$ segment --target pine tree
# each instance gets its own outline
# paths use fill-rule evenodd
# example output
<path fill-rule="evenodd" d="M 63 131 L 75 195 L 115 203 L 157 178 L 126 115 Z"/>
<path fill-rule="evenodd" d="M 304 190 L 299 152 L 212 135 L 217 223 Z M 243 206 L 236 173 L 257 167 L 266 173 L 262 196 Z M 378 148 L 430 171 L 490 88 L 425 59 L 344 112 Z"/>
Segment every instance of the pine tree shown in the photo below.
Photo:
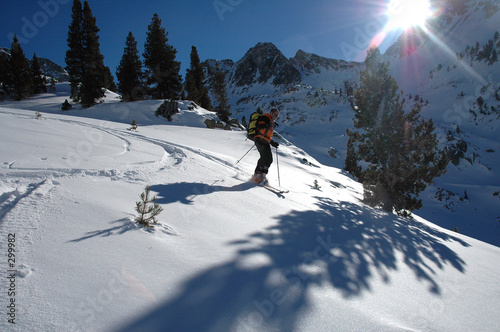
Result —
<path fill-rule="evenodd" d="M 67 40 L 69 49 L 66 53 L 66 69 L 70 75 L 71 93 L 73 100 L 82 102 L 82 107 L 89 107 L 95 104 L 97 100 L 104 96 L 104 87 L 110 87 L 114 84 L 109 68 L 104 66 L 104 58 L 100 52 L 99 37 L 98 35 L 99 29 L 96 24 L 96 20 L 91 11 L 88 1 L 85 1 L 82 8 L 81 0 L 74 0 L 72 10 L 72 21 L 69 27 L 68 38 Z"/>
<path fill-rule="evenodd" d="M 438 150 L 434 124 L 432 120 L 423 120 L 420 116 L 421 106 L 417 103 L 407 115 L 404 111 L 405 100 L 401 101 L 397 83 L 388 73 L 388 64 L 380 62 L 380 51 L 376 48 L 370 50 L 365 61 L 366 69 L 360 73 L 361 87 L 354 92 L 354 127 L 360 131 L 348 132 L 350 144 L 346 161 L 349 171 L 357 172 L 365 190 L 365 201 L 376 206 L 381 206 L 387 211 L 395 210 L 398 214 L 407 215 L 407 211 L 411 211 L 422 207 L 422 201 L 417 198 L 420 192 L 437 177 L 445 173 L 448 161 L 444 153 Z M 363 168 L 358 167 L 361 161 L 367 166 Z"/>
<path fill-rule="evenodd" d="M 46 78 L 42 74 L 38 59 L 35 52 L 33 56 L 31 69 L 33 84 L 33 93 L 35 94 L 39 94 L 47 92 L 47 82 Z"/>
<path fill-rule="evenodd" d="M 344 169 L 349 172 L 356 177 L 362 182 L 361 173 L 362 168 L 358 165 L 359 161 L 359 157 L 354 148 L 354 142 L 359 140 L 357 132 L 353 132 L 348 129 L 347 128 L 346 132 L 349 138 L 347 145 L 347 149 L 346 156 L 345 165 Z"/>
<path fill-rule="evenodd" d="M 69 29 L 67 41 L 69 49 L 67 51 L 65 61 L 67 65 L 65 69 L 66 69 L 70 77 L 71 93 L 71 98 L 76 101 L 81 100 L 80 85 L 83 80 L 85 69 L 85 52 L 84 47 L 83 24 L 83 14 L 82 5 L 80 0 L 74 0 L 72 8 L 72 20 Z"/>
<path fill-rule="evenodd" d="M 156 216 L 163 211 L 159 204 L 155 202 L 157 198 L 155 196 L 150 199 L 150 193 L 151 187 L 146 187 L 144 192 L 140 194 L 141 201 L 136 202 L 136 210 L 139 215 L 136 219 L 136 222 L 148 227 L 155 227 L 151 225 L 150 226 L 150 222 L 157 223 Z"/>
<path fill-rule="evenodd" d="M 56 82 L 54 78 L 52 77 L 50 77 L 49 82 L 49 92 L 56 92 L 56 88 L 55 86 Z"/>
<path fill-rule="evenodd" d="M 137 124 L 136 120 L 132 120 L 131 127 L 130 126 L 129 130 L 137 131 L 138 124 Z"/>
<path fill-rule="evenodd" d="M 180 68 L 180 62 L 174 60 L 177 52 L 172 46 L 168 44 L 168 40 L 166 31 L 161 25 L 161 21 L 156 13 L 155 13 L 151 23 L 148 27 L 147 39 L 145 43 L 143 56 L 146 69 L 146 81 L 149 96 L 154 99 L 179 99 L 182 89 L 182 80 L 179 74 Z"/>
<path fill-rule="evenodd" d="M 89 107 L 95 105 L 96 101 L 104 96 L 104 88 L 107 82 L 106 75 L 106 68 L 104 65 L 104 58 L 100 52 L 99 37 L 98 35 L 99 29 L 96 24 L 96 19 L 92 14 L 88 1 L 85 0 L 83 10 L 83 23 L 82 27 L 83 35 L 83 43 L 85 51 L 85 69 L 82 80 L 81 93 L 81 101 L 83 107 Z"/>
<path fill-rule="evenodd" d="M 10 74 L 10 62 L 8 58 L 6 53 L 0 51 L 0 101 L 5 99 L 4 98 L 7 96 L 8 92 L 8 82 Z"/>
<path fill-rule="evenodd" d="M 61 110 L 64 111 L 66 111 L 71 110 L 72 106 L 68 101 L 69 100 L 65 99 L 65 103 L 64 101 L 61 107 Z"/>
<path fill-rule="evenodd" d="M 498 61 L 498 57 L 496 49 L 493 49 L 491 55 L 489 62 L 490 65 Z"/>
<path fill-rule="evenodd" d="M 111 72 L 110 68 L 107 66 L 105 66 L 104 79 L 104 88 L 105 88 L 113 92 L 117 92 L 117 87 L 114 81 L 114 77 Z"/>
<path fill-rule="evenodd" d="M 202 107 L 206 109 L 211 109 L 212 107 L 210 99 L 208 93 L 208 89 L 204 86 L 205 77 L 203 69 L 200 62 L 196 47 L 192 45 L 191 58 L 191 64 L 189 69 L 187 69 L 185 83 L 185 90 L 187 94 L 186 98 L 193 101 L 198 104 Z"/>
<path fill-rule="evenodd" d="M 144 89 L 143 84 L 144 74 L 142 70 L 142 63 L 139 57 L 137 47 L 137 43 L 131 31 L 129 33 L 126 40 L 126 44 L 122 58 L 116 72 L 116 74 L 118 81 L 118 92 L 122 94 L 122 101 L 133 101 L 143 99 Z"/>
<path fill-rule="evenodd" d="M 218 104 L 215 108 L 218 116 L 221 121 L 228 122 L 231 115 L 230 110 L 229 100 L 227 94 L 227 90 L 225 77 L 226 75 L 220 68 L 217 63 L 211 82 L 211 89 L 213 93 Z"/>
<path fill-rule="evenodd" d="M 190 55 L 191 59 L 191 63 L 190 68 L 187 69 L 185 78 L 184 89 L 187 99 L 196 102 L 194 103 L 199 103 L 199 94 L 196 73 L 197 75 L 197 64 L 195 63 L 200 63 L 196 48 L 192 45 L 192 50 Z"/>
<path fill-rule="evenodd" d="M 16 100 L 20 100 L 29 97 L 32 93 L 32 77 L 29 65 L 16 35 L 14 35 L 13 41 L 11 47 L 11 55 L 9 63 L 10 63 L 7 84 L 10 95 Z"/>

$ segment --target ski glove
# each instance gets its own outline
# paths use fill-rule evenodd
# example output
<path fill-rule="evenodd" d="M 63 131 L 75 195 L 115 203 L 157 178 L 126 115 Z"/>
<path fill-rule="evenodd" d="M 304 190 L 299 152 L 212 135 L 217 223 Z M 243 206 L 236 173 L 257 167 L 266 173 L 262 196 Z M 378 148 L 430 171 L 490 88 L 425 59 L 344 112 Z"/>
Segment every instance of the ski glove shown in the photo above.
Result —
<path fill-rule="evenodd" d="M 270 143 L 273 147 L 278 148 L 279 145 L 280 144 L 274 141 L 271 141 Z"/>

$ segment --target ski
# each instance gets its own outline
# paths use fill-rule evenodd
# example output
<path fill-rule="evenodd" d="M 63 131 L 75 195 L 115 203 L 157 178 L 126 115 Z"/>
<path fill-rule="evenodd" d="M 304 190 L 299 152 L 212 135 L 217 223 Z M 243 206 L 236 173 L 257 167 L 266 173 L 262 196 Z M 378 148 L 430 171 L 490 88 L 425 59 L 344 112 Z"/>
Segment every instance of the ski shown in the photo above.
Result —
<path fill-rule="evenodd" d="M 264 188 L 268 190 L 277 194 L 282 194 L 287 193 L 290 191 L 285 189 L 280 189 L 272 186 L 268 184 L 264 184 L 258 183 L 259 186 Z"/>

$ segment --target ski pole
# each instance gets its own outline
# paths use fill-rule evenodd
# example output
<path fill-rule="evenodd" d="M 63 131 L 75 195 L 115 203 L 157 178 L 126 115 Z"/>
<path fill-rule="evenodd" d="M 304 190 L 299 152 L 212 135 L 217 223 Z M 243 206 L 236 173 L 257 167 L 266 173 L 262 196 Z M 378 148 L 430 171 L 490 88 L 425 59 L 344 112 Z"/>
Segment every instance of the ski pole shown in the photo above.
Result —
<path fill-rule="evenodd" d="M 252 147 L 236 162 L 237 165 L 255 146 L 256 145 L 252 145 Z"/>
<path fill-rule="evenodd" d="M 279 164 L 278 153 L 278 149 L 276 146 L 276 160 L 278 175 L 278 181 L 279 187 L 281 187 L 280 178 Z"/>

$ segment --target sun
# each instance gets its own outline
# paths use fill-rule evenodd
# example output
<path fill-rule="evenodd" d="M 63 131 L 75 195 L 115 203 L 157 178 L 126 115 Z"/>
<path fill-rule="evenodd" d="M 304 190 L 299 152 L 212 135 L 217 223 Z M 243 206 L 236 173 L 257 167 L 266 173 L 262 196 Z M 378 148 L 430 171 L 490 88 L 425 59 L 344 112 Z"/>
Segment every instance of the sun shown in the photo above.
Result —
<path fill-rule="evenodd" d="M 425 23 L 433 14 L 430 5 L 429 0 L 391 0 L 388 6 L 388 12 L 390 19 L 386 28 L 386 30 L 392 30 L 397 29 L 406 30 L 417 25 L 423 27 Z"/>

